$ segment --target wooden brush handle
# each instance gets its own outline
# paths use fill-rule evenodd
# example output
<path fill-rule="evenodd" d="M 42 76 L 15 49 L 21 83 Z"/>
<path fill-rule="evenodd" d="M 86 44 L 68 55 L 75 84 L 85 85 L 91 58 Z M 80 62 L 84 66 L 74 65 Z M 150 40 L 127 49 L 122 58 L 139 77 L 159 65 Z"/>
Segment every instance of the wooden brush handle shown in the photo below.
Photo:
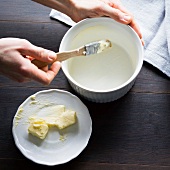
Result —
<path fill-rule="evenodd" d="M 63 52 L 56 53 L 57 58 L 56 59 L 54 62 L 56 61 L 60 61 L 61 62 L 70 58 L 78 56 L 84 56 L 85 54 L 85 47 L 83 47 L 75 50 Z M 51 63 L 45 62 L 35 59 L 31 61 L 31 62 L 39 68 L 42 68 L 50 64 L 53 64 Z"/>

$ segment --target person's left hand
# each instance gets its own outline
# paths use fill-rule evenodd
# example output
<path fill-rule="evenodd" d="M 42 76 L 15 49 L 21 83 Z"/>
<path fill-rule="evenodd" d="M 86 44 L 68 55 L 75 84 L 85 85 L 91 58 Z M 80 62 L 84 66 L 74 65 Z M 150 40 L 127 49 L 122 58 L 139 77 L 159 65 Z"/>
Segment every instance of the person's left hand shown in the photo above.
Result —
<path fill-rule="evenodd" d="M 142 35 L 138 25 L 135 20 L 132 14 L 124 7 L 120 1 L 121 0 L 54 0 L 45 0 L 47 1 L 41 0 L 32 0 L 37 2 L 57 10 L 69 16 L 73 21 L 78 22 L 86 18 L 102 17 L 103 16 L 109 17 L 120 23 L 124 24 L 129 25 L 133 28 L 138 35 L 141 40 L 141 41 L 144 46 L 144 43 L 142 39 Z"/>
<path fill-rule="evenodd" d="M 68 13 L 66 14 L 68 15 L 76 22 L 86 18 L 90 18 L 106 16 L 111 18 L 118 22 L 122 23 L 123 24 L 127 24 L 131 26 L 135 31 L 138 35 L 142 42 L 142 44 L 144 43 L 142 39 L 142 35 L 138 25 L 135 20 L 132 14 L 124 7 L 120 1 L 121 0 L 71 0 L 72 4 L 70 8 L 71 11 Z"/>

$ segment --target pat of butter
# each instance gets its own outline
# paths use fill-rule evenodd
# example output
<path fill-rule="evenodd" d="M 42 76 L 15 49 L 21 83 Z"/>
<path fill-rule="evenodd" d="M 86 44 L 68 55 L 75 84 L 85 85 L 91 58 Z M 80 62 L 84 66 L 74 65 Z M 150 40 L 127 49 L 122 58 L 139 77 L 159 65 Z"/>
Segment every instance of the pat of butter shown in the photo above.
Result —
<path fill-rule="evenodd" d="M 48 132 L 49 127 L 48 126 L 44 120 L 40 119 L 36 119 L 33 121 L 32 122 L 28 128 L 28 132 L 34 136 L 39 137 L 37 138 L 43 139 L 45 138 Z"/>
<path fill-rule="evenodd" d="M 48 110 L 49 112 L 45 114 L 41 115 L 41 117 L 35 116 L 29 117 L 29 121 L 30 125 L 28 129 L 29 133 L 30 133 L 35 136 L 41 139 L 44 139 L 46 136 L 48 132 L 49 128 L 53 126 L 58 127 L 58 129 L 63 129 L 69 126 L 74 124 L 76 121 L 76 112 L 72 110 L 66 109 L 65 110 L 65 106 L 61 105 L 57 105 L 59 106 L 52 107 Z"/>
<path fill-rule="evenodd" d="M 76 121 L 76 112 L 71 110 L 65 110 L 67 111 L 63 112 L 64 113 L 60 115 L 60 116 L 56 121 L 56 125 L 59 129 L 63 129 L 75 123 Z"/>
<path fill-rule="evenodd" d="M 65 111 L 61 113 L 56 113 L 58 112 L 48 115 L 50 116 L 42 117 L 41 118 L 49 127 L 56 126 L 60 129 L 63 129 L 75 123 L 76 121 L 76 112 L 72 110 L 67 109 L 66 111 L 65 109 Z M 38 122 L 37 117 L 31 117 L 29 118 L 30 122 L 36 122 L 34 121 Z M 39 122 L 40 124 L 42 123 L 40 122 Z"/>

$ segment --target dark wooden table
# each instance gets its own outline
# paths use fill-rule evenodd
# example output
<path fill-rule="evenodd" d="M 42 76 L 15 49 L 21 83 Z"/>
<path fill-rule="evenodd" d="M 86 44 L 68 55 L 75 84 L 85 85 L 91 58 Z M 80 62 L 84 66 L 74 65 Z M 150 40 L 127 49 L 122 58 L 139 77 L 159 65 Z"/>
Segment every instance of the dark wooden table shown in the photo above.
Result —
<path fill-rule="evenodd" d="M 36 164 L 24 157 L 14 144 L 14 140 L 12 134 L 12 121 L 15 113 L 18 107 L 27 97 L 40 90 L 55 88 L 65 90 L 77 95 L 72 89 L 68 83 L 66 78 L 61 70 L 52 83 L 48 86 L 44 86 L 35 82 L 23 83 L 14 82 L 0 75 L 0 170 L 29 169 L 41 168 L 42 169 L 54 169 L 87 170 L 91 169 L 96 170 L 112 169 L 119 170 L 159 170 L 170 169 L 170 83 L 169 78 L 148 63 L 144 63 L 143 67 L 138 77 L 135 84 L 128 94 L 116 101 L 103 104 L 92 103 L 78 96 L 88 108 L 92 119 L 93 125 L 92 135 L 88 144 L 84 151 L 75 159 L 65 164 L 51 167 Z M 21 0 L 1 0 L 0 5 L 0 38 L 5 37 L 12 37 L 25 38 L 34 44 L 57 52 L 62 38 L 69 28 L 69 26 L 49 18 L 50 9 L 34 2 Z"/>

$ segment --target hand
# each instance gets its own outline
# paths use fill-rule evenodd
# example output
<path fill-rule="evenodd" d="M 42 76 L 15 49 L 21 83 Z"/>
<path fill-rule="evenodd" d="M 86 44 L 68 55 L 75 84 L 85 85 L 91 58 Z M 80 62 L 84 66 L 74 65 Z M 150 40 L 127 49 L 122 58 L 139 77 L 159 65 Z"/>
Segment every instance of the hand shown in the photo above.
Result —
<path fill-rule="evenodd" d="M 51 82 L 58 72 L 60 68 L 60 64 L 59 62 L 55 62 L 52 64 L 50 68 L 46 67 L 39 69 L 36 65 L 32 64 L 30 59 L 34 58 L 45 62 L 51 62 L 55 60 L 56 59 L 56 55 L 54 52 L 35 46 L 28 41 L 23 39 L 13 38 L 4 38 L 0 39 L 0 66 L 1 64 L 0 70 L 0 74 L 2 74 L 16 81 L 21 82 L 26 82 L 32 80 L 34 80 L 47 85 L 51 83 Z M 27 57 L 27 56 L 31 56 L 32 57 Z"/>
<path fill-rule="evenodd" d="M 139 27 L 134 19 L 134 18 L 131 13 L 124 8 L 120 1 L 121 0 L 54 0 L 45 0 L 47 1 L 41 0 L 33 0 L 35 1 L 55 9 L 63 13 L 64 13 L 74 20 L 76 22 L 86 18 L 90 18 L 106 16 L 112 18 L 118 22 L 122 23 L 123 24 L 127 24 L 131 26 L 135 31 L 138 35 L 142 42 L 143 45 L 144 43 L 142 39 L 142 35 L 140 31 Z"/>
<path fill-rule="evenodd" d="M 136 32 L 139 36 L 141 39 L 142 37 L 142 36 L 138 26 L 133 17 L 132 14 L 125 9 L 119 0 L 73 0 L 71 1 L 73 5 L 70 6 L 72 6 L 71 10 L 68 15 L 75 21 L 77 22 L 88 17 L 91 18 L 95 17 L 99 17 L 106 16 L 114 19 L 114 20 L 123 24 L 129 24 Z"/>

